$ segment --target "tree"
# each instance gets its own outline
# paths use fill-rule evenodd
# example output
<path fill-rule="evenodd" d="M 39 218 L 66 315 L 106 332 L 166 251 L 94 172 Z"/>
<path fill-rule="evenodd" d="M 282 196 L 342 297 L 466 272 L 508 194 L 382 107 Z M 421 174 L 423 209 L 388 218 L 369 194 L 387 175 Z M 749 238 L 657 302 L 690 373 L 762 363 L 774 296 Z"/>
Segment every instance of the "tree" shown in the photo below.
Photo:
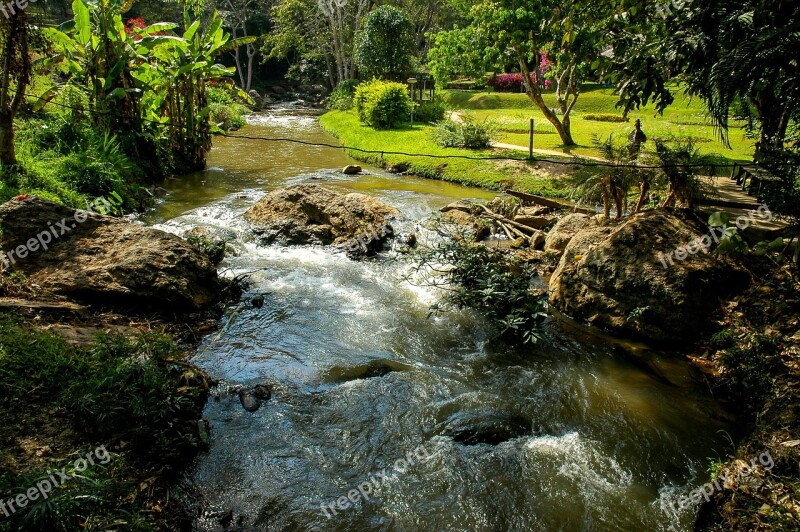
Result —
<path fill-rule="evenodd" d="M 363 17 L 369 10 L 372 0 L 281 0 L 273 8 L 271 12 L 274 27 L 265 41 L 264 47 L 267 58 L 284 58 L 293 63 L 289 75 L 295 78 L 308 77 L 305 71 L 310 65 L 321 63 L 327 68 L 328 82 L 331 88 L 346 80 L 355 78 L 355 63 L 353 57 L 353 42 Z"/>
<path fill-rule="evenodd" d="M 661 6 L 654 9 L 647 0 L 610 0 L 601 7 L 589 0 L 577 0 L 584 9 L 600 10 L 603 27 L 612 46 L 611 53 L 603 55 L 604 69 L 616 83 L 621 96 L 621 105 L 627 109 L 653 102 L 660 112 L 673 101 L 671 81 L 679 80 L 688 93 L 703 99 L 726 141 L 731 111 L 749 118 L 761 135 L 755 157 L 763 160 L 772 152 L 780 152 L 787 138 L 787 130 L 793 118 L 800 114 L 800 64 L 797 53 L 800 42 L 800 9 L 794 0 L 746 0 L 739 2 L 724 0 L 695 0 L 679 9 Z"/>
<path fill-rule="evenodd" d="M 261 0 L 217 0 L 220 7 L 220 14 L 229 30 L 233 39 L 250 37 L 250 32 L 257 14 L 262 10 Z M 260 48 L 254 42 L 250 42 L 245 45 L 234 49 L 231 53 L 234 59 L 239 77 L 240 86 L 245 92 L 249 92 L 252 87 L 252 82 L 255 58 Z"/>
<path fill-rule="evenodd" d="M 428 61 L 427 65 L 437 84 L 443 87 L 457 75 L 462 75 L 479 78 L 483 77 L 488 68 L 483 51 L 487 48 L 481 41 L 482 37 L 472 25 L 465 28 L 456 28 L 452 30 L 438 32 L 431 37 L 431 47 L 427 55 Z"/>
<path fill-rule="evenodd" d="M 13 165 L 17 164 L 16 154 L 14 144 L 14 136 L 13 123 L 24 99 L 26 90 L 30 81 L 31 65 L 28 47 L 28 28 L 24 10 L 18 10 L 15 14 L 0 23 L 1 57 L 2 65 L 0 91 L 0 162 L 4 165 Z"/>
<path fill-rule="evenodd" d="M 362 75 L 398 79 L 413 69 L 413 60 L 415 52 L 414 26 L 407 12 L 401 9 L 388 5 L 384 5 L 367 15 L 364 19 L 362 27 L 356 37 L 355 61 Z"/>
<path fill-rule="evenodd" d="M 556 129 L 564 145 L 576 145 L 571 134 L 571 113 L 579 99 L 581 83 L 589 71 L 589 66 L 602 48 L 601 34 L 589 10 L 575 9 L 555 0 L 538 0 L 520 4 L 515 0 L 483 0 L 470 10 L 471 24 L 484 41 L 491 44 L 484 52 L 488 62 L 505 62 L 502 58 L 510 59 L 519 66 L 525 85 L 526 93 L 533 103 Z M 531 72 L 540 72 L 541 63 L 546 56 L 553 62 L 549 76 L 555 81 L 557 109 L 551 109 L 544 100 L 541 83 L 532 82 Z"/>

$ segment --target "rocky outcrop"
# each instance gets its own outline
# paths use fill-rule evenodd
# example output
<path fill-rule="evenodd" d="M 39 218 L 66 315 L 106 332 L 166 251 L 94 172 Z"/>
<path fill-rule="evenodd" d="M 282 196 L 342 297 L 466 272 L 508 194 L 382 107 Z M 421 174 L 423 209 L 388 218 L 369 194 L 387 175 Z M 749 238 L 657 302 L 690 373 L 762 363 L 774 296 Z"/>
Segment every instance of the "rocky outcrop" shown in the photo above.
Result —
<path fill-rule="evenodd" d="M 746 287 L 750 277 L 736 261 L 714 253 L 698 252 L 683 260 L 667 259 L 668 254 L 693 242 L 707 233 L 707 226 L 691 211 L 669 209 L 644 212 L 618 224 L 605 226 L 589 226 L 577 232 L 566 247 L 558 267 L 550 280 L 550 305 L 570 316 L 596 326 L 658 342 L 672 342 L 691 338 L 703 329 L 711 312 L 719 306 L 719 299 L 728 297 Z"/>
<path fill-rule="evenodd" d="M 303 184 L 273 191 L 264 197 L 245 213 L 246 219 L 250 222 L 253 229 L 266 243 L 342 245 L 352 249 L 373 250 L 394 234 L 389 220 L 399 216 L 398 210 L 374 198 L 360 193 L 340 194 L 317 185 Z"/>
<path fill-rule="evenodd" d="M 45 291 L 82 302 L 95 303 L 118 309 L 143 308 L 167 313 L 199 311 L 219 301 L 225 285 L 218 277 L 216 270 L 207 257 L 178 236 L 123 220 L 66 207 L 34 197 L 26 197 L 0 204 L 0 243 L 5 268 L 24 273 L 30 283 Z"/>
<path fill-rule="evenodd" d="M 544 251 L 560 255 L 567 246 L 572 238 L 581 230 L 597 224 L 593 218 L 585 214 L 571 214 L 562 218 L 548 233 L 544 246 Z"/>

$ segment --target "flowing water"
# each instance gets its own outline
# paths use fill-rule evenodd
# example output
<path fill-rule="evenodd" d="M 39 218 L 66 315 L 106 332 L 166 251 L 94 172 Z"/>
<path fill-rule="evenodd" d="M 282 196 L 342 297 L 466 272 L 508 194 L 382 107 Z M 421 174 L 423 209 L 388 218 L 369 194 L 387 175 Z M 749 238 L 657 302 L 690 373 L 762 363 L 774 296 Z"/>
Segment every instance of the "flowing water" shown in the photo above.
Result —
<path fill-rule="evenodd" d="M 296 183 L 317 182 L 341 191 L 365 191 L 397 207 L 408 219 L 405 229 L 413 229 L 434 210 L 458 198 L 489 198 L 492 193 L 445 183 L 390 175 L 371 168 L 366 175 L 347 177 L 334 170 L 351 162 L 340 150 L 236 139 L 217 139 L 209 158 L 209 170 L 169 181 L 167 197 L 144 221 L 178 233 L 198 225 L 223 230 L 233 235 L 234 254 L 221 265 L 228 276 L 252 271 L 250 291 L 221 318 L 220 330 L 204 340 L 193 360 L 223 383 L 204 411 L 211 427 L 209 452 L 199 457 L 192 479 L 212 509 L 232 510 L 233 526 L 243 530 L 529 531 L 544 530 L 689 530 L 696 507 L 679 508 L 677 500 L 708 480 L 709 460 L 728 451 L 730 423 L 701 386 L 692 381 L 684 364 L 641 347 L 607 339 L 561 321 L 549 320 L 537 346 L 511 347 L 493 339 L 484 322 L 466 311 L 429 318 L 429 308 L 438 296 L 432 290 L 405 282 L 406 263 L 391 254 L 361 263 L 333 250 L 315 247 L 258 246 L 240 215 L 268 190 Z M 255 117 L 243 134 L 335 142 L 319 128 L 315 117 L 288 108 Z M 444 430 L 455 423 L 523 426 L 523 432 L 496 445 L 458 443 Z M 231 387 L 272 385 L 274 397 L 255 413 L 245 412 Z M 195 524 L 198 530 L 219 530 L 211 510 Z M 259 309 L 248 303 L 259 294 L 265 301 Z"/>

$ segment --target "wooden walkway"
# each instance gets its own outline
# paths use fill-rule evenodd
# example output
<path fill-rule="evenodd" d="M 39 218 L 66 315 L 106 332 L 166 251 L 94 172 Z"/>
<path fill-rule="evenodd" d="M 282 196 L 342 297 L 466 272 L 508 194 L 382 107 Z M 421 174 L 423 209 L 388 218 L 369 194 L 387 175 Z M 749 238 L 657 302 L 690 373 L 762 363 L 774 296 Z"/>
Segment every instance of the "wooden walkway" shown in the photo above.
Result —
<path fill-rule="evenodd" d="M 772 240 L 780 236 L 788 224 L 772 216 L 772 220 L 768 221 L 757 212 L 762 205 L 757 198 L 746 193 L 736 181 L 732 180 L 729 176 L 725 175 L 711 178 L 714 191 L 710 197 L 702 201 L 697 210 L 708 215 L 718 211 L 727 212 L 732 218 L 745 217 L 753 224 L 743 232 L 749 241 L 754 242 L 765 240 Z"/>

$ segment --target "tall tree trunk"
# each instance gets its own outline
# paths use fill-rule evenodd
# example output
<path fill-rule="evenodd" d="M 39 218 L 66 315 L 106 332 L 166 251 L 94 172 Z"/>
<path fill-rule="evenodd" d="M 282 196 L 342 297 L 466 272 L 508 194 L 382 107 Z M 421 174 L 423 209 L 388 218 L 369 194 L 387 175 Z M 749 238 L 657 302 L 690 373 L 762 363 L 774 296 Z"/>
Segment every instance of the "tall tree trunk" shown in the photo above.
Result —
<path fill-rule="evenodd" d="M 17 164 L 14 145 L 13 121 L 24 99 L 30 78 L 31 70 L 31 64 L 28 52 L 28 31 L 25 11 L 21 10 L 0 27 L 3 39 L 1 83 L 0 88 L 0 163 L 7 165 L 13 165 Z M 13 81 L 15 85 L 13 97 L 10 93 L 10 86 Z"/>

